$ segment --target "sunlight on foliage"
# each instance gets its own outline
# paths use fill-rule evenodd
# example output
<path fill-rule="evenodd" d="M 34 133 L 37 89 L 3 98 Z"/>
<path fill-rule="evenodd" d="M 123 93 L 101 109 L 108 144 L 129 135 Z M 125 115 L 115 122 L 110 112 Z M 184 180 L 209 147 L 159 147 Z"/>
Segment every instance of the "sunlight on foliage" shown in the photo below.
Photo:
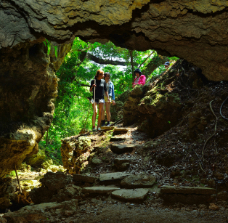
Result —
<path fill-rule="evenodd" d="M 58 96 L 55 103 L 56 108 L 55 110 L 53 122 L 48 132 L 48 138 L 46 133 L 40 143 L 40 147 L 44 149 L 49 157 L 54 160 L 55 163 L 61 163 L 61 155 L 60 151 L 61 143 L 61 139 L 67 137 L 79 134 L 79 132 L 83 129 L 91 130 L 91 126 L 93 110 L 89 100 L 91 96 L 89 90 L 90 82 L 94 77 L 98 69 L 102 69 L 106 72 L 110 72 L 112 82 L 114 83 L 116 96 L 117 96 L 132 88 L 133 70 L 139 67 L 147 77 L 148 82 L 151 78 L 160 74 L 165 70 L 164 65 L 162 65 L 163 61 L 168 60 L 176 61 L 178 58 L 170 58 L 159 56 L 155 50 L 148 50 L 143 52 L 137 51 L 133 51 L 115 46 L 112 42 L 108 42 L 105 44 L 97 43 L 87 43 L 81 40 L 78 37 L 74 40 L 71 51 L 66 56 L 62 65 L 55 75 L 60 79 Z M 47 53 L 50 54 L 51 44 L 47 39 L 43 42 L 47 48 Z M 102 61 L 102 65 L 90 59 L 92 54 L 98 61 Z M 58 55 L 58 47 L 54 46 L 55 54 L 56 58 Z M 119 63 L 124 63 L 124 65 L 113 65 L 112 61 Z"/>

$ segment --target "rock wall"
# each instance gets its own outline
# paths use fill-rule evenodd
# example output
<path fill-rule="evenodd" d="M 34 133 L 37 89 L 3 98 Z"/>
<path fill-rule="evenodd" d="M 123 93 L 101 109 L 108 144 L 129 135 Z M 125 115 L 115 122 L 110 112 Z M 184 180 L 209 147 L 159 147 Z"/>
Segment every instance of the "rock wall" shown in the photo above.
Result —
<path fill-rule="evenodd" d="M 10 49 L 11 48 L 2 49 L 0 56 L 0 91 L 1 95 L 0 100 L 0 177 L 19 166 L 24 159 L 30 154 L 38 152 L 38 146 L 37 144 L 45 132 L 49 127 L 52 120 L 54 109 L 54 105 L 53 101 L 57 94 L 58 79 L 55 74 L 66 54 L 71 49 L 71 44 L 62 45 L 58 47 L 58 56 L 56 59 L 54 49 L 50 53 L 50 55 L 47 54 L 47 48 L 43 42 L 44 38 L 39 40 L 24 45 L 20 44 Z"/>
<path fill-rule="evenodd" d="M 227 12 L 228 2 L 224 0 L 213 1 L 209 0 L 200 1 L 192 0 L 185 1 L 175 0 L 154 1 L 144 0 L 86 0 L 47 0 L 43 1 L 37 0 L 1 0 L 0 6 L 0 113 L 0 177 L 21 163 L 27 155 L 37 151 L 37 143 L 50 125 L 54 108 L 53 100 L 57 94 L 57 79 L 54 73 L 59 67 L 64 56 L 70 48 L 70 43 L 76 35 L 90 42 L 98 41 L 103 42 L 110 40 L 119 46 L 139 50 L 156 49 L 161 55 L 174 55 L 187 60 L 202 69 L 203 73 L 208 79 L 217 81 L 228 80 L 228 65 L 227 61 L 228 55 Z M 69 42 L 69 45 L 64 45 L 59 48 L 59 59 L 55 59 L 54 52 L 49 56 L 43 43 L 45 37 L 59 44 Z"/>
<path fill-rule="evenodd" d="M 188 61 L 201 68 L 208 79 L 217 81 L 222 80 L 228 80 L 228 65 L 227 61 L 228 53 L 228 36 L 226 27 L 228 26 L 227 13 L 228 2 L 224 0 L 213 1 L 209 0 L 200 1 L 192 0 L 185 1 L 177 0 L 151 1 L 147 0 L 111 0 L 113 1 L 101 0 L 97 1 L 93 0 L 83 1 L 85 0 L 72 1 L 74 0 L 54 1 L 22 0 L 0 1 L 0 48 L 12 47 L 25 42 L 35 40 L 41 36 L 44 36 L 57 42 L 64 42 L 72 40 L 75 36 L 79 36 L 84 39 L 92 42 L 97 41 L 104 42 L 111 39 L 115 44 L 120 46 L 138 50 L 157 49 L 161 55 L 175 55 Z"/>

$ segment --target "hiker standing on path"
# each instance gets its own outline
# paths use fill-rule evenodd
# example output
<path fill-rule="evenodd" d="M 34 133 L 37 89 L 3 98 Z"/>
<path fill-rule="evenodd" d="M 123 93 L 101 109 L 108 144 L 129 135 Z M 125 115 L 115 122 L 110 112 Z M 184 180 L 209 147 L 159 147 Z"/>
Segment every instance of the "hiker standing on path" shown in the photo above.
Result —
<path fill-rule="evenodd" d="M 102 113 L 102 117 L 101 126 L 104 126 L 105 124 L 105 109 L 106 111 L 107 118 L 107 122 L 106 126 L 110 126 L 111 114 L 110 110 L 111 102 L 114 106 L 115 105 L 115 101 L 114 86 L 110 79 L 110 73 L 105 73 L 104 75 L 104 79 L 106 83 L 107 90 L 108 92 L 109 98 L 108 98 L 105 96 L 104 95 L 105 105 L 104 103 L 105 108 Z"/>
<path fill-rule="evenodd" d="M 98 70 L 96 74 L 95 79 L 91 81 L 90 91 L 93 91 L 93 97 L 94 99 L 90 102 L 92 102 L 93 109 L 94 111 L 92 119 L 92 130 L 95 131 L 95 124 L 97 112 L 97 106 L 99 103 L 99 110 L 98 123 L 97 130 L 101 130 L 100 127 L 102 115 L 103 108 L 104 102 L 105 104 L 104 97 L 104 92 L 109 101 L 109 96 L 107 91 L 106 84 L 105 80 L 103 79 L 104 77 L 104 73 L 102 70 Z M 95 99 L 95 102 L 94 100 Z"/>
<path fill-rule="evenodd" d="M 145 84 L 146 78 L 144 74 L 143 76 L 139 68 L 137 68 L 134 72 L 134 73 L 136 77 L 134 80 L 134 83 L 133 81 L 132 85 L 134 89 L 135 85 L 142 85 L 143 86 Z"/>

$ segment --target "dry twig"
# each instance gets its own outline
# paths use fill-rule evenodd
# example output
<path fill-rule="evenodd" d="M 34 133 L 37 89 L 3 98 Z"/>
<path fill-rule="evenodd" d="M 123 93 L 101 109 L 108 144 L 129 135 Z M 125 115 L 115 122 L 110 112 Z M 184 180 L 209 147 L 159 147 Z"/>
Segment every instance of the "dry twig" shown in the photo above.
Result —
<path fill-rule="evenodd" d="M 220 108 L 220 114 L 222 117 L 223 118 L 226 120 L 228 120 L 228 118 L 227 118 L 224 116 L 223 116 L 222 112 L 222 108 L 226 101 L 227 101 L 228 97 L 227 97 L 222 104 Z"/>
<path fill-rule="evenodd" d="M 206 141 L 203 147 L 202 152 L 202 158 L 201 158 L 203 161 L 204 157 L 204 152 L 206 145 L 211 138 L 216 134 L 217 128 L 217 124 L 218 118 L 215 114 L 213 110 L 212 105 L 213 100 L 209 103 L 210 105 L 210 107 L 211 111 L 215 117 L 215 122 L 216 120 L 215 124 L 215 128 L 214 132 Z"/>
<path fill-rule="evenodd" d="M 17 172 L 16 167 L 16 163 L 15 166 L 15 171 L 18 183 L 20 192 L 22 195 L 22 190 L 20 184 L 20 183 Z"/>

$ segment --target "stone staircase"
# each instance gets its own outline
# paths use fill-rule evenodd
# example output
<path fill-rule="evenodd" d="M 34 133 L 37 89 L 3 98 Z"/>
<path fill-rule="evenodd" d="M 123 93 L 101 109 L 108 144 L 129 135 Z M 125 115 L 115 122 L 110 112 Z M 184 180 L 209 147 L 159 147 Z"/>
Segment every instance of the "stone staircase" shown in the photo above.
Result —
<path fill-rule="evenodd" d="M 216 196 L 216 192 L 214 188 L 200 187 L 178 187 L 169 184 L 169 177 L 163 177 L 164 184 L 158 186 L 158 176 L 160 176 L 157 170 L 153 170 L 148 173 L 141 171 L 134 173 L 130 170 L 133 165 L 136 170 L 141 160 L 140 155 L 136 156 L 138 149 L 142 147 L 142 145 L 132 141 L 128 128 L 102 127 L 103 132 L 111 130 L 113 131 L 113 135 L 110 140 L 110 151 L 113 155 L 113 168 L 108 168 L 109 164 L 105 164 L 96 157 L 92 158 L 92 164 L 96 168 L 102 165 L 104 166 L 102 168 L 109 172 L 99 174 L 95 176 L 92 174 L 74 174 L 73 176 L 74 184 L 82 187 L 82 191 L 86 196 L 109 195 L 114 199 L 130 202 L 142 202 L 147 198 L 151 197 L 153 201 L 154 196 L 162 198 L 164 203 L 169 204 L 173 204 L 179 202 L 187 204 L 206 204 L 214 201 Z M 95 146 L 95 151 L 103 149 Z M 161 183 L 161 179 L 159 178 L 159 183 Z"/>
<path fill-rule="evenodd" d="M 137 160 L 130 157 L 126 157 L 126 154 L 132 153 L 137 148 L 136 144 L 129 143 L 126 135 L 129 129 L 125 128 L 103 127 L 103 130 L 113 130 L 113 136 L 110 141 L 111 143 L 110 148 L 112 152 L 118 156 L 114 160 L 114 165 L 116 172 L 103 173 L 99 174 L 99 177 L 94 177 L 87 175 L 75 174 L 73 178 L 76 185 L 84 185 L 82 190 L 87 196 L 106 195 L 111 195 L 112 198 L 128 202 L 143 202 L 145 198 L 159 192 L 159 196 L 163 199 L 165 204 L 171 204 L 179 202 L 187 204 L 191 204 L 210 203 L 215 195 L 216 191 L 212 188 L 200 187 L 190 187 L 162 186 L 158 189 L 156 174 L 148 174 L 142 173 L 132 174 L 127 172 L 129 166 L 137 163 Z"/>

